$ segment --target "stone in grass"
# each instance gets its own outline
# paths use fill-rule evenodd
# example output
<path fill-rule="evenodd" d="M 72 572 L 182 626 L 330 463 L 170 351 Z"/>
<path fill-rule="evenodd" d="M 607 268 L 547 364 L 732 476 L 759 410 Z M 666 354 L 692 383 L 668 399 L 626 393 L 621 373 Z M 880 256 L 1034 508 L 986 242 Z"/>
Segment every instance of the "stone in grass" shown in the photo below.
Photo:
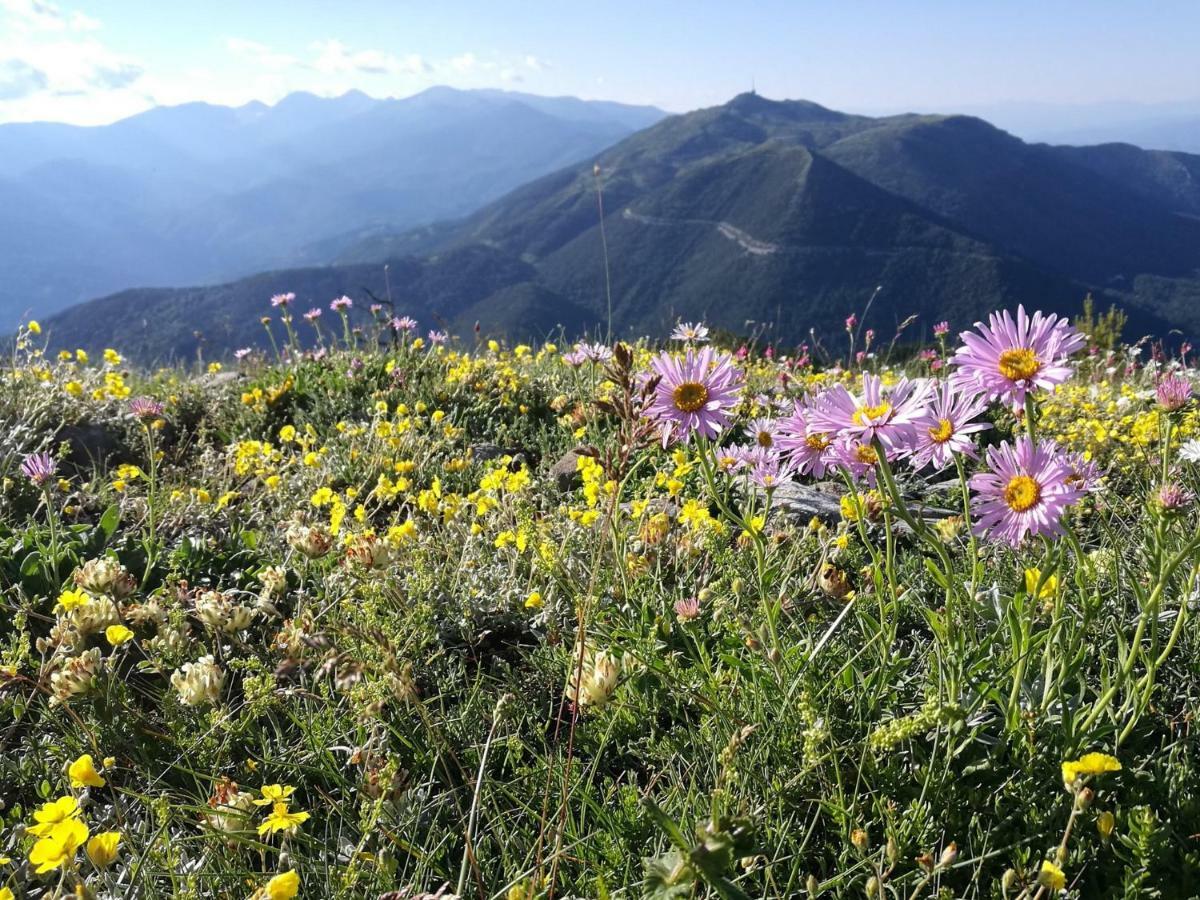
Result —
<path fill-rule="evenodd" d="M 579 459 L 588 454 L 584 448 L 577 447 L 564 453 L 553 465 L 548 473 L 559 491 L 565 493 L 578 488 L 582 485 L 582 476 L 579 471 Z"/>

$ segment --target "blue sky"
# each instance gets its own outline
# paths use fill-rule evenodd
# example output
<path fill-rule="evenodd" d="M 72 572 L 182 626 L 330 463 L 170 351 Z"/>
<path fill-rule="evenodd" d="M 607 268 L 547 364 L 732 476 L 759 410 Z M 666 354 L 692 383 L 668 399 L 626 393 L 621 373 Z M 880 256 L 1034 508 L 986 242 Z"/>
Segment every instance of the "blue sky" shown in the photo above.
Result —
<path fill-rule="evenodd" d="M 500 88 L 654 104 L 675 112 L 718 103 L 754 84 L 766 96 L 807 98 L 837 108 L 868 112 L 972 110 L 1009 102 L 1083 104 L 1113 101 L 1164 103 L 1200 100 L 1200 3 L 1170 0 L 1151 3 L 1014 1 L 989 4 L 943 0 L 797 2 L 617 0 L 599 3 L 414 0 L 203 2 L 120 0 L 0 0 L 0 122 L 45 119 L 89 124 L 104 123 L 155 105 L 199 100 L 236 105 L 254 99 L 272 102 L 294 89 L 332 95 L 355 87 L 375 96 L 406 96 L 434 84 Z"/>

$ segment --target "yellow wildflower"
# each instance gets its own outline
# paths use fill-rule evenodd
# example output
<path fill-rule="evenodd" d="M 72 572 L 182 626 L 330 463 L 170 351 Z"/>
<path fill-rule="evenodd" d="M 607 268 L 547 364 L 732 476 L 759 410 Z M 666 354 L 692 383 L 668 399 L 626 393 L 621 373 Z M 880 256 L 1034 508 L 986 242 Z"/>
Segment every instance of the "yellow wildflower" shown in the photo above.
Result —
<path fill-rule="evenodd" d="M 1093 752 L 1085 754 L 1075 761 L 1063 761 L 1061 768 L 1063 782 L 1067 789 L 1071 790 L 1078 780 L 1085 777 L 1100 775 L 1109 772 L 1120 771 L 1122 767 L 1119 761 L 1115 757 L 1102 753 Z"/>
<path fill-rule="evenodd" d="M 120 832 L 112 831 L 99 834 L 91 838 L 86 845 L 86 853 L 90 861 L 98 868 L 107 868 L 115 861 L 121 836 Z"/>
<path fill-rule="evenodd" d="M 1047 860 L 1042 862 L 1038 877 L 1038 883 L 1054 892 L 1062 891 L 1065 888 L 1066 880 L 1064 872 L 1055 864 Z"/>
<path fill-rule="evenodd" d="M 93 757 L 89 754 L 84 754 L 68 766 L 68 774 L 70 779 L 71 787 L 78 789 L 86 787 L 92 787 L 101 788 L 105 786 L 106 782 L 104 778 L 100 776 L 95 767 Z"/>
<path fill-rule="evenodd" d="M 78 608 L 85 606 L 91 602 L 91 597 L 87 592 L 80 589 L 70 589 L 62 592 L 59 596 L 58 602 L 63 611 L 68 613 Z"/>
<path fill-rule="evenodd" d="M 134 637 L 134 633 L 124 625 L 116 624 L 117 625 L 108 626 L 105 631 L 105 637 L 111 646 L 116 647 L 126 643 Z"/>
<path fill-rule="evenodd" d="M 49 835 L 55 826 L 76 817 L 80 814 L 80 809 L 76 798 L 68 795 L 46 803 L 34 812 L 35 825 L 29 827 L 28 832 L 34 836 L 41 837 Z"/>
<path fill-rule="evenodd" d="M 59 868 L 73 860 L 78 849 L 89 837 L 88 825 L 72 817 L 57 824 L 48 833 L 34 844 L 29 853 L 29 861 L 35 868 L 36 874 L 44 874 Z"/>
<path fill-rule="evenodd" d="M 279 784 L 264 785 L 260 790 L 263 799 L 256 799 L 252 802 L 258 806 L 266 806 L 281 803 L 286 803 L 295 791 L 295 787 Z"/>
<path fill-rule="evenodd" d="M 1042 574 L 1038 568 L 1027 568 L 1024 573 L 1026 593 L 1038 599 L 1044 600 L 1053 598 L 1057 592 L 1058 582 L 1057 576 L 1052 574 L 1043 579 Z"/>
<path fill-rule="evenodd" d="M 302 811 L 290 813 L 287 802 L 276 802 L 273 806 L 271 814 L 259 825 L 257 831 L 260 836 L 280 832 L 293 833 L 302 824 L 309 819 L 310 814 Z"/>

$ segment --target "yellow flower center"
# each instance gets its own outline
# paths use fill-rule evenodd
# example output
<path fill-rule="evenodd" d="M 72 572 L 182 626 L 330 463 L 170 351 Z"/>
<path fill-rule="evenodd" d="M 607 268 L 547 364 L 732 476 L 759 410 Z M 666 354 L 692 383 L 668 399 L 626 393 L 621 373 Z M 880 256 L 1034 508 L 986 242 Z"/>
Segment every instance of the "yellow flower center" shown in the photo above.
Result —
<path fill-rule="evenodd" d="M 949 440 L 953 433 L 953 426 L 950 420 L 943 418 L 938 421 L 938 426 L 927 429 L 932 440 L 937 443 L 943 443 Z"/>
<path fill-rule="evenodd" d="M 999 371 L 1004 377 L 1014 381 L 1027 380 L 1036 375 L 1041 368 L 1041 364 L 1033 350 L 1026 348 L 1012 348 L 1004 351 L 1000 354 L 998 364 Z"/>
<path fill-rule="evenodd" d="M 812 449 L 818 451 L 823 451 L 830 445 L 830 439 L 825 434 L 817 433 L 806 435 L 805 441 L 807 446 Z"/>
<path fill-rule="evenodd" d="M 873 423 L 883 418 L 890 412 L 892 408 L 890 403 L 885 401 L 877 405 L 871 406 L 862 406 L 856 409 L 852 417 L 855 424 L 861 426 Z"/>
<path fill-rule="evenodd" d="M 1015 512 L 1024 512 L 1036 505 L 1041 499 L 1041 487 L 1034 479 L 1026 475 L 1018 475 L 1013 477 L 1005 487 L 1003 493 L 1003 501 Z"/>
<path fill-rule="evenodd" d="M 693 413 L 700 409 L 708 402 L 709 392 L 706 386 L 697 382 L 683 382 L 673 390 L 673 401 L 676 408 L 685 413 Z"/>
<path fill-rule="evenodd" d="M 759 446 L 768 448 L 773 446 L 773 438 L 770 432 L 766 430 L 762 430 L 757 433 L 757 443 Z"/>
<path fill-rule="evenodd" d="M 878 460 L 878 456 L 875 450 L 870 445 L 864 444 L 859 444 L 855 449 L 854 454 L 856 459 L 861 463 L 868 465 L 872 465 L 876 464 Z"/>

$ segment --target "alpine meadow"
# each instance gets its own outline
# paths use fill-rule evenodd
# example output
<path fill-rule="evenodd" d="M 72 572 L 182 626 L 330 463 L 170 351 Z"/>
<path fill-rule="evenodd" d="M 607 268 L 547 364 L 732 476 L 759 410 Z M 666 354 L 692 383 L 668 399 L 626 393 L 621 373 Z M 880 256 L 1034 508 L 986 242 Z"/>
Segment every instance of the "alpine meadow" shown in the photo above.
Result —
<path fill-rule="evenodd" d="M 166 4 L 0 1 L 0 900 L 1189 900 L 1200 897 L 1200 100 L 1199 9 L 1182 0 L 1136 9 L 1117 3 L 863 4 L 521 4 Z"/>

